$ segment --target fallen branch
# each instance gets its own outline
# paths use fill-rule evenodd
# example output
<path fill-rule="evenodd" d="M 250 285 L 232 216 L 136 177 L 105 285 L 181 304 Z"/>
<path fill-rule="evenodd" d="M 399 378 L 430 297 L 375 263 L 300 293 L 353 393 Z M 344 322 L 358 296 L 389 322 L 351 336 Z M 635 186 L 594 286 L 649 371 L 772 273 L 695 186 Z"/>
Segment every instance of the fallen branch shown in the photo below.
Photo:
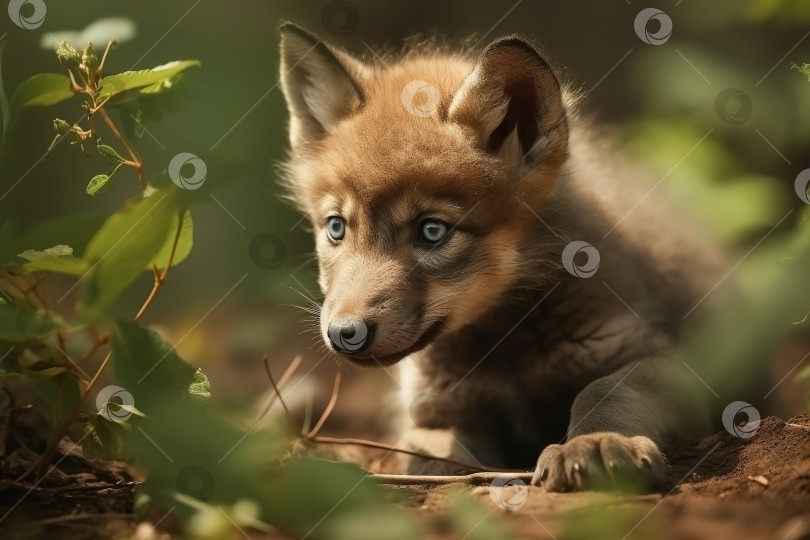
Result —
<path fill-rule="evenodd" d="M 71 492 L 114 490 L 131 491 L 135 485 L 134 483 L 120 484 L 111 484 L 108 482 L 101 482 L 90 484 L 75 484 L 59 486 L 32 486 L 28 484 L 11 480 L 4 479 L 0 481 L 0 491 L 7 488 L 11 487 L 32 492 L 52 494 Z"/>
<path fill-rule="evenodd" d="M 424 475 L 377 474 L 372 474 L 371 478 L 381 483 L 391 485 L 427 485 L 431 486 L 438 485 L 461 484 L 474 486 L 483 485 L 489 485 L 499 476 L 506 473 L 502 472 L 485 471 L 487 472 L 479 472 L 466 475 L 448 476 Z M 531 481 L 533 473 L 521 472 L 507 473 L 528 485 Z"/>
<path fill-rule="evenodd" d="M 268 397 L 259 414 L 257 421 L 261 420 L 268 412 L 275 401 L 280 395 L 280 391 L 286 384 L 300 365 L 303 359 L 302 355 L 297 355 L 290 364 L 287 369 L 278 382 L 277 390 Z M 272 383 L 273 379 L 269 370 L 269 361 L 266 355 L 263 360 L 264 362 L 265 368 Z"/>
<path fill-rule="evenodd" d="M 421 452 L 397 447 L 393 445 L 360 439 L 348 438 L 337 438 L 320 436 L 308 437 L 307 435 L 306 439 L 314 443 L 348 445 L 353 445 L 384 450 L 405 454 L 426 459 L 441 461 L 449 463 L 467 469 L 486 472 L 490 470 L 480 466 L 464 462 L 457 461 L 450 458 L 435 456 Z"/>
<path fill-rule="evenodd" d="M 118 519 L 125 520 L 133 520 L 138 518 L 133 514 L 112 513 L 94 514 L 84 513 L 86 514 L 72 514 L 32 521 L 28 523 L 16 524 L 11 527 L 11 530 L 24 530 L 45 525 L 49 525 L 66 522 L 97 519 L 98 520 L 114 520 Z"/>
<path fill-rule="evenodd" d="M 280 388 L 276 383 L 271 373 L 269 365 L 269 358 L 265 355 L 263 359 L 264 366 L 269 379 L 276 395 L 277 395 L 280 402 L 288 418 L 292 425 L 293 421 L 293 418 L 291 413 L 282 397 L 281 393 Z"/>
<path fill-rule="evenodd" d="M 314 427 L 307 433 L 306 437 L 311 440 L 314 440 L 318 433 L 325 423 L 328 418 L 331 414 L 337 401 L 341 379 L 341 373 L 339 370 L 336 374 L 331 397 L 329 402 L 323 413 Z"/>

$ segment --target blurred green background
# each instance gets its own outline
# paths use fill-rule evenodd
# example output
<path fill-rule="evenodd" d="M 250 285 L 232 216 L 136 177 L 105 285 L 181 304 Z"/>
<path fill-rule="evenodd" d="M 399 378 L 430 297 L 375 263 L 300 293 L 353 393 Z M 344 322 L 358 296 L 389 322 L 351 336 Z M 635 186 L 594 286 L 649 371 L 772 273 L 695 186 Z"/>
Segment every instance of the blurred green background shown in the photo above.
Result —
<path fill-rule="evenodd" d="M 134 22 L 138 33 L 111 53 L 106 73 L 153 67 L 174 60 L 198 58 L 203 66 L 186 72 L 184 93 L 189 99 L 156 122 L 146 122 L 147 134 L 138 142 L 148 178 L 158 177 L 178 152 L 192 152 L 209 164 L 209 176 L 193 211 L 196 245 L 188 259 L 174 270 L 145 321 L 164 327 L 185 357 L 205 366 L 213 382 L 233 400 L 245 400 L 268 387 L 259 360 L 267 352 L 280 367 L 301 351 L 306 357 L 303 372 L 317 365 L 334 371 L 332 360 L 322 361 L 319 338 L 305 329 L 305 313 L 288 305 L 307 303 L 292 289 L 318 297 L 310 234 L 295 209 L 281 200 L 277 166 L 285 153 L 287 116 L 279 84 L 277 24 L 288 18 L 369 61 L 384 50 L 398 50 L 403 39 L 414 34 L 442 35 L 453 41 L 476 35 L 484 43 L 503 34 L 520 33 L 538 41 L 574 87 L 587 95 L 582 110 L 606 123 L 633 160 L 648 170 L 651 185 L 667 175 L 659 190 L 691 213 L 702 229 L 742 255 L 791 210 L 804 208 L 792 186 L 797 174 L 808 166 L 810 130 L 810 82 L 790 64 L 810 62 L 810 4 L 801 1 L 741 0 L 639 2 L 626 0 L 485 2 L 481 1 L 336 2 L 287 0 L 123 2 L 83 1 L 47 2 L 47 16 L 41 28 L 24 30 L 0 15 L 0 34 L 5 45 L 2 74 L 6 93 L 35 72 L 62 72 L 52 51 L 40 45 L 51 33 L 82 29 L 101 17 L 122 16 Z M 90 197 L 83 192 L 88 179 L 105 168 L 99 157 L 83 158 L 75 148 L 63 143 L 42 159 L 53 136 L 50 123 L 54 117 L 76 120 L 82 114 L 76 98 L 52 108 L 31 109 L 7 137 L 0 175 L 0 216 L 16 220 L 23 231 L 46 217 L 87 213 L 109 215 L 138 190 L 131 170 L 100 196 Z M 652 6 L 662 10 L 673 20 L 672 36 L 661 46 L 641 41 L 633 23 L 641 8 Z M 281 237 L 287 250 L 280 268 L 257 267 L 250 255 L 250 241 L 264 232 Z M 116 308 L 130 317 L 152 285 L 146 273 Z M 786 235 L 800 218 L 802 211 L 791 212 L 772 238 Z M 73 282 L 51 281 L 52 293 L 61 295 Z M 372 375 L 385 386 L 395 384 L 382 373 Z M 759 274 L 753 271 L 747 285 L 755 287 Z M 778 255 L 757 264 L 778 264 Z M 657 32 L 654 20 L 647 30 Z"/>

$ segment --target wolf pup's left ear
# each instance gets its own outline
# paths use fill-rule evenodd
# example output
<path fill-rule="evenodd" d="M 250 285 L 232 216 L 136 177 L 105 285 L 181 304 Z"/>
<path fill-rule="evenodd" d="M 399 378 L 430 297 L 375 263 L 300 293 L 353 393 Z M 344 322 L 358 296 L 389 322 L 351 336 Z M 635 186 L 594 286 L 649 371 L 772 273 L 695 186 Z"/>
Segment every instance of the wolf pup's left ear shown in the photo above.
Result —
<path fill-rule="evenodd" d="M 568 130 L 560 83 L 552 69 L 540 53 L 528 42 L 516 35 L 496 40 L 483 50 L 473 68 L 453 97 L 448 112 L 449 119 L 470 129 L 478 141 L 480 147 L 512 164 L 552 165 L 561 163 L 567 154 Z"/>
<path fill-rule="evenodd" d="M 284 23 L 278 28 L 281 35 L 280 80 L 290 114 L 290 141 L 293 149 L 305 144 L 318 141 L 327 134 L 339 121 L 358 109 L 364 101 L 363 91 L 357 81 L 365 68 L 361 63 L 345 53 L 329 46 L 302 28 L 291 23 Z"/>

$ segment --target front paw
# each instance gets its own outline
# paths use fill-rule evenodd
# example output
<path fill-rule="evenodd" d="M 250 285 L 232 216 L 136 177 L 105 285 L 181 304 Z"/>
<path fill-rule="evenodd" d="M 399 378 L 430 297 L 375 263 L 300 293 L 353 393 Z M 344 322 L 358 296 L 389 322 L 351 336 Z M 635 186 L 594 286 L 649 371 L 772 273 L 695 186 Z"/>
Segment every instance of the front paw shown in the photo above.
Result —
<path fill-rule="evenodd" d="M 540 455 L 531 485 L 541 486 L 548 492 L 560 492 L 592 489 L 605 490 L 650 490 L 662 485 L 666 469 L 664 458 L 657 445 L 650 438 L 643 436 L 627 437 L 617 433 L 604 432 L 575 436 L 563 445 L 555 444 L 547 446 Z"/>

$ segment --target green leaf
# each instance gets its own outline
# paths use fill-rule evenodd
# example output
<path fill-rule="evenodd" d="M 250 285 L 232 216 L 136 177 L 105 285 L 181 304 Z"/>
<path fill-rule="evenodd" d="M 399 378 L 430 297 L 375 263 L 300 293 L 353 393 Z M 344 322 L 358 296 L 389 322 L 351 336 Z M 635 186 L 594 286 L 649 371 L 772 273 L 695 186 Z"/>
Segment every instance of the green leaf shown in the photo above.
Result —
<path fill-rule="evenodd" d="M 137 88 L 152 87 L 157 84 L 164 83 L 179 73 L 191 67 L 201 65 L 198 60 L 173 61 L 151 69 L 136 71 L 130 71 L 102 78 L 100 82 L 101 89 L 97 98 L 100 101 L 129 90 Z"/>
<path fill-rule="evenodd" d="M 102 143 L 100 137 L 97 141 L 97 149 L 102 156 L 110 163 L 113 165 L 117 165 L 123 163 L 126 159 L 119 154 L 118 154 L 116 150 L 109 146 Z"/>
<path fill-rule="evenodd" d="M 47 255 L 56 257 L 69 256 L 73 256 L 73 250 L 69 245 L 59 244 L 41 251 L 33 250 L 27 250 L 17 255 L 30 261 L 38 258 L 43 255 Z"/>
<path fill-rule="evenodd" d="M 34 390 L 37 394 L 48 402 L 54 410 L 56 414 L 56 420 L 61 423 L 71 416 L 80 403 L 81 395 L 78 380 L 72 375 L 66 373 L 51 378 L 35 377 L 37 378 L 26 377 L 21 381 Z"/>
<path fill-rule="evenodd" d="M 259 511 L 253 518 L 277 527 L 291 537 L 300 538 L 311 531 L 311 537 L 341 540 L 415 540 L 426 537 L 419 523 L 413 516 L 394 505 L 395 496 L 372 481 L 366 472 L 355 466 L 305 458 L 294 458 L 281 467 L 277 463 L 289 443 L 289 437 L 278 424 L 270 425 L 269 430 L 241 431 L 229 422 L 187 399 L 171 399 L 166 395 L 155 405 L 160 414 L 143 419 L 142 430 L 132 430 L 125 443 L 149 473 L 138 495 L 148 497 L 153 508 L 174 509 L 173 516 L 187 524 L 208 507 L 232 508 L 240 502 L 252 502 Z M 127 388 L 138 388 L 153 383 L 151 374 L 142 384 L 122 382 Z"/>
<path fill-rule="evenodd" d="M 2 141 L 10 120 L 10 104 L 7 95 L 5 91 L 2 73 L 3 63 L 3 54 L 6 42 L 7 41 L 0 41 L 0 114 L 2 117 L 2 122 L 0 132 L 0 141 Z"/>
<path fill-rule="evenodd" d="M 176 77 L 172 77 L 143 88 L 140 91 L 141 94 L 158 94 L 166 91 L 171 89 L 174 85 Z"/>
<path fill-rule="evenodd" d="M 810 80 L 810 64 L 806 63 L 803 63 L 800 67 L 797 63 L 793 63 L 791 67 L 791 68 L 796 70 L 805 75 L 808 79 L 809 82 Z"/>
<path fill-rule="evenodd" d="M 89 416 L 84 426 L 84 436 L 81 440 L 82 451 L 86 457 L 113 460 L 122 460 L 129 459 L 133 456 L 126 452 L 125 437 L 132 428 L 127 422 L 111 422 L 99 414 Z"/>
<path fill-rule="evenodd" d="M 104 189 L 110 180 L 110 176 L 106 174 L 99 174 L 92 177 L 86 188 L 86 193 L 90 195 L 95 195 Z"/>
<path fill-rule="evenodd" d="M 145 133 L 143 125 L 149 122 L 156 122 L 185 105 L 192 97 L 191 85 L 187 81 L 188 77 L 184 72 L 171 78 L 167 82 L 160 85 L 160 91 L 156 93 L 145 93 L 146 87 L 137 93 L 131 92 L 117 100 L 119 105 L 117 109 L 122 124 L 128 136 L 133 139 L 139 139 Z"/>
<path fill-rule="evenodd" d="M 85 314 L 92 316 L 96 316 L 113 302 L 130 283 L 135 280 L 138 276 L 158 254 L 179 210 L 167 191 L 157 190 L 152 195 L 127 206 L 109 218 L 91 240 L 87 248 L 84 258 L 90 264 L 91 272 L 88 278 L 82 282 L 81 297 Z"/>
<path fill-rule="evenodd" d="M 57 217 L 39 222 L 23 237 L 22 246 L 17 252 L 21 249 L 45 250 L 50 247 L 61 244 L 71 246 L 75 255 L 82 255 L 89 241 L 102 225 L 106 218 L 100 215 L 71 215 Z M 0 234 L 0 245 L 4 237 Z"/>
<path fill-rule="evenodd" d="M 155 393 L 154 407 L 157 412 L 138 422 L 141 429 L 134 429 L 126 438 L 127 449 L 137 457 L 138 462 L 149 474 L 139 490 L 139 497 L 149 497 L 151 508 L 161 508 L 165 511 L 175 506 L 174 517 L 186 523 L 199 512 L 202 504 L 230 506 L 241 500 L 255 500 L 262 510 L 277 517 L 282 516 L 288 503 L 280 491 L 275 495 L 267 474 L 262 472 L 268 464 L 273 463 L 289 448 L 289 434 L 281 430 L 278 425 L 248 433 L 237 428 L 234 423 L 215 414 L 212 408 L 202 406 L 192 400 L 169 394 L 160 396 Z M 123 386 L 133 391 L 135 404 L 139 403 L 138 391 L 154 382 L 151 375 L 141 383 L 119 380 Z"/>
<path fill-rule="evenodd" d="M 114 178 L 123 164 L 118 162 L 108 173 L 96 175 L 92 178 L 86 187 L 86 193 L 92 196 L 94 196 L 106 189 L 109 184 Z"/>
<path fill-rule="evenodd" d="M 27 250 L 18 256 L 29 261 L 21 266 L 21 270 L 26 273 L 38 271 L 43 271 L 60 273 L 79 276 L 85 274 L 89 267 L 85 260 L 73 256 L 73 250 L 70 246 L 64 245 L 58 245 L 41 251 Z"/>
<path fill-rule="evenodd" d="M 172 261 L 172 267 L 183 261 L 187 257 L 191 250 L 193 243 L 193 225 L 191 215 L 189 211 L 184 211 L 180 234 Z M 154 264 L 160 270 L 164 269 L 168 261 L 177 231 L 178 218 L 176 219 L 175 224 L 168 233 L 166 239 L 157 256 L 146 266 L 150 270 Z"/>
<path fill-rule="evenodd" d="M 189 395 L 195 400 L 203 402 L 211 398 L 210 383 L 207 377 L 200 368 L 196 368 L 192 381 L 188 387 Z"/>
<path fill-rule="evenodd" d="M 105 407 L 116 407 L 115 418 L 126 421 L 114 421 L 99 412 L 84 419 L 84 437 L 82 437 L 82 450 L 86 457 L 113 460 L 132 460 L 133 454 L 126 447 L 125 441 L 132 430 L 134 421 L 140 418 L 145 418 L 144 414 L 132 405 L 124 405 L 110 402 Z"/>
<path fill-rule="evenodd" d="M 40 106 L 49 106 L 71 98 L 74 94 L 70 87 L 70 79 L 65 75 L 53 73 L 41 73 L 28 78 L 19 85 L 12 97 L 10 105 L 12 114 L 17 114 L 23 107 Z"/>
<path fill-rule="evenodd" d="M 42 271 L 47 272 L 51 272 L 79 276 L 83 275 L 88 269 L 88 265 L 86 261 L 72 256 L 68 257 L 56 257 L 44 255 L 22 266 L 22 270 L 26 273 Z"/>
<path fill-rule="evenodd" d="M 269 513 L 269 521 L 275 525 L 282 524 L 301 535 L 311 532 L 314 537 L 341 540 L 372 540 L 380 538 L 391 540 L 405 540 L 426 538 L 417 521 L 394 507 L 396 493 L 387 493 L 369 477 L 369 473 L 355 466 L 308 458 L 298 458 L 290 462 L 279 471 L 278 475 L 271 479 L 270 486 L 278 500 Z M 308 488 L 319 478 L 329 478 L 328 482 L 320 483 L 318 491 Z M 361 526 L 368 520 L 380 529 Z M 379 521 L 375 516 L 385 517 Z"/>
<path fill-rule="evenodd" d="M 0 378 L 9 379 L 14 379 L 30 388 L 54 409 L 56 422 L 63 422 L 75 411 L 79 404 L 81 394 L 78 381 L 73 374 L 68 373 L 67 367 L 53 365 L 54 359 L 58 355 L 57 351 L 46 347 L 40 347 L 46 356 L 40 357 L 30 351 L 23 351 L 22 347 L 17 349 L 18 353 L 14 355 L 14 347 L 9 350 L 2 350 L 0 365 Z M 22 359 L 28 357 L 27 362 Z"/>
<path fill-rule="evenodd" d="M 7 369 L 8 365 L 4 365 L 3 369 L 0 369 L 0 377 L 12 379 L 53 378 L 69 371 L 66 367 L 58 366 L 47 367 L 39 369 L 29 369 L 25 370 L 19 369 Z"/>
<path fill-rule="evenodd" d="M 187 363 L 177 355 L 173 348 L 154 331 L 127 320 L 120 320 L 115 325 L 111 339 L 114 367 L 118 378 L 134 397 L 136 406 L 150 416 L 156 411 L 156 403 L 168 396 L 182 396 L 191 397 L 198 401 L 210 398 L 210 385 L 202 371 Z"/>
<path fill-rule="evenodd" d="M 381 538 L 388 540 L 413 540 L 427 538 L 419 521 L 414 519 L 412 515 L 392 505 L 386 505 L 378 503 L 367 507 L 354 503 L 353 507 L 346 508 L 332 516 L 328 516 L 328 520 L 315 528 L 322 533 L 320 537 L 338 540 L 377 540 Z M 335 504 L 343 505 L 346 501 Z"/>
<path fill-rule="evenodd" d="M 10 302 L 0 302 L 0 340 L 12 342 L 26 342 L 32 340 L 41 340 L 53 333 L 62 325 L 61 321 L 53 315 L 20 299 L 15 298 Z"/>
<path fill-rule="evenodd" d="M 499 519 L 465 492 L 457 491 L 450 494 L 448 498 L 449 508 L 449 518 L 457 533 L 471 540 L 511 540 L 517 538 L 513 532 L 509 531 Z"/>

